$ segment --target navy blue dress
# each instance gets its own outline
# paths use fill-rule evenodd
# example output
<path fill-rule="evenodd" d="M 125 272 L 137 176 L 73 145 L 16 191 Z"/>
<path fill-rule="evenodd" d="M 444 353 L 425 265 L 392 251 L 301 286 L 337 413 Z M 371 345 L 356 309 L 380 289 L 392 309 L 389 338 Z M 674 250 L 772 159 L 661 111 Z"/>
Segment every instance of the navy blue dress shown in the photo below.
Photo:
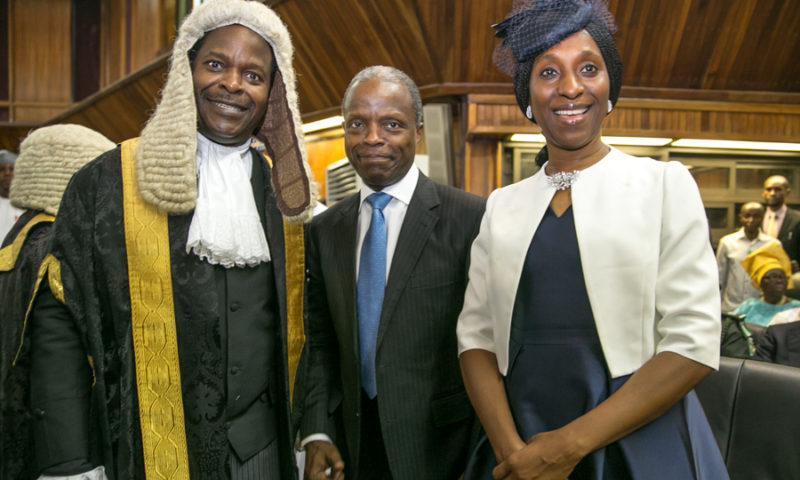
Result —
<path fill-rule="evenodd" d="M 526 440 L 535 434 L 559 428 L 592 409 L 618 389 L 630 376 L 610 378 L 597 332 L 584 282 L 571 205 L 559 218 L 549 207 L 535 234 L 528 251 L 518 289 L 513 313 L 509 349 L 509 369 L 505 381 L 509 404 L 520 436 Z M 575 479 L 646 479 L 650 480 L 699 479 L 719 480 L 728 478 L 719 450 L 696 395 L 692 392 L 656 420 L 610 445 L 592 453 L 580 461 L 569 478 Z M 492 479 L 491 471 L 497 463 L 485 435 L 473 455 L 467 468 L 466 479 Z"/>

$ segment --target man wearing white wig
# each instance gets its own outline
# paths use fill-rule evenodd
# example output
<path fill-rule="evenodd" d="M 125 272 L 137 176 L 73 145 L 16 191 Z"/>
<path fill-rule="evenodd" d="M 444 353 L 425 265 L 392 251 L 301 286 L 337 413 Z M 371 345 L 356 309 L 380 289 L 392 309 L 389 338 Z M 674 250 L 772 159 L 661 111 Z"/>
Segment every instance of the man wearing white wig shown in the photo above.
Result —
<path fill-rule="evenodd" d="M 6 237 L 0 252 L 0 355 L 0 479 L 28 479 L 32 477 L 32 441 L 27 414 L 29 360 L 28 349 L 19 349 L 22 328 L 38 277 L 38 270 L 47 252 L 53 223 L 65 188 L 72 175 L 81 167 L 102 153 L 114 147 L 114 143 L 96 131 L 75 124 L 59 124 L 36 129 L 23 140 L 15 166 L 15 175 L 10 186 L 10 202 L 23 212 Z"/>
<path fill-rule="evenodd" d="M 31 402 L 37 471 L 45 478 L 174 479 L 296 479 L 289 405 L 290 386 L 302 340 L 303 224 L 314 207 L 312 184 L 305 157 L 292 66 L 292 49 L 288 32 L 276 14 L 259 2 L 239 0 L 211 0 L 195 8 L 180 27 L 161 100 L 139 139 L 130 140 L 107 152 L 76 174 L 66 191 L 54 229 L 53 244 L 29 326 L 32 346 Z M 264 144 L 273 166 L 249 146 L 253 135 Z"/>

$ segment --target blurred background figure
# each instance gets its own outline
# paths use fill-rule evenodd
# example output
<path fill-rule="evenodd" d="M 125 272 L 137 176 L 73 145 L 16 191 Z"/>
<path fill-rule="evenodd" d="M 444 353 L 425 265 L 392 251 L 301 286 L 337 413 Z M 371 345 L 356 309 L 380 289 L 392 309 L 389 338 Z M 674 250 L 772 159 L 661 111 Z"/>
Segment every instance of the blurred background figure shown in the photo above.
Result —
<path fill-rule="evenodd" d="M 774 325 L 770 325 L 765 332 L 760 338 L 757 344 L 754 359 L 796 367 L 800 367 L 800 322 L 796 321 Z"/>
<path fill-rule="evenodd" d="M 9 198 L 10 185 L 14 176 L 14 168 L 17 154 L 6 150 L 0 150 L 0 239 L 4 238 L 19 217 L 23 211 L 11 205 Z"/>
<path fill-rule="evenodd" d="M 741 264 L 741 260 L 753 251 L 771 242 L 778 242 L 761 231 L 761 227 L 765 209 L 762 205 L 756 202 L 748 202 L 741 207 L 738 218 L 742 228 L 735 232 L 721 238 L 717 249 L 716 256 L 719 272 L 719 278 L 721 294 L 721 312 L 732 312 L 746 299 L 760 297 L 761 291 L 752 285 L 750 276 Z"/>
<path fill-rule="evenodd" d="M 79 125 L 55 125 L 34 130 L 22 143 L 16 166 L 16 174 L 10 188 L 10 202 L 22 212 L 18 220 L 11 228 L 0 251 L 0 354 L 0 456 L 0 479 L 32 479 L 31 462 L 32 448 L 30 434 L 26 420 L 28 383 L 27 351 L 18 352 L 26 311 L 34 292 L 38 269 L 44 258 L 49 241 L 49 233 L 65 188 L 73 174 L 86 163 L 107 150 L 114 148 L 115 144 L 99 133 Z"/>
<path fill-rule="evenodd" d="M 789 183 L 785 177 L 778 175 L 768 177 L 765 181 L 762 195 L 767 207 L 762 224 L 762 229 L 766 234 L 779 240 L 792 263 L 792 272 L 799 272 L 798 260 L 800 256 L 800 211 L 788 208 L 785 201 L 790 192 Z"/>
<path fill-rule="evenodd" d="M 750 276 L 752 285 L 760 289 L 761 293 L 760 297 L 747 299 L 736 308 L 734 313 L 745 315 L 748 322 L 758 325 L 767 326 L 775 314 L 793 308 L 800 307 L 800 301 L 788 298 L 785 294 L 787 287 L 791 287 L 791 266 L 789 258 L 786 253 L 777 242 L 771 242 L 747 255 L 741 263 Z"/>

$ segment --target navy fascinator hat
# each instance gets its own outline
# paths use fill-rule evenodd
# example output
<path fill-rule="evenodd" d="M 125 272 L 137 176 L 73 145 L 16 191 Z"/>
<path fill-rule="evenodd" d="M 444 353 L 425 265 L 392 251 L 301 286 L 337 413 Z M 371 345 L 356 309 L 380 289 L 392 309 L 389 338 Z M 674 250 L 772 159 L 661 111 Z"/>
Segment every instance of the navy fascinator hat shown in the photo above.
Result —
<path fill-rule="evenodd" d="M 616 29 L 613 17 L 608 10 L 604 0 L 516 0 L 513 8 L 505 20 L 493 26 L 496 37 L 503 39 L 494 51 L 494 60 L 499 69 L 513 77 L 515 95 L 518 104 L 524 115 L 530 103 L 529 86 L 532 66 L 536 57 L 574 33 L 585 29 L 596 42 L 604 59 L 610 79 L 610 101 L 615 105 L 620 94 L 622 67 L 620 57 L 612 37 Z"/>

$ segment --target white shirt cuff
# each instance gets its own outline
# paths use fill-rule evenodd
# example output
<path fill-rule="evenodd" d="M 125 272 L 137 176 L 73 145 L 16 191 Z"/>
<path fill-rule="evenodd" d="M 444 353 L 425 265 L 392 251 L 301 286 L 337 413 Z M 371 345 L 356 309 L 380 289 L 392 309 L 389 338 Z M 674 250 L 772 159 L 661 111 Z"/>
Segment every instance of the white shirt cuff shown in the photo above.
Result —
<path fill-rule="evenodd" d="M 324 441 L 329 443 L 333 443 L 331 438 L 327 434 L 321 433 L 315 433 L 317 434 L 312 434 L 306 437 L 301 441 L 300 446 L 301 451 L 305 450 L 306 445 L 314 441 Z"/>
<path fill-rule="evenodd" d="M 100 466 L 90 471 L 74 475 L 62 476 L 51 476 L 43 475 L 39 476 L 37 480 L 107 480 L 103 466 Z"/>

